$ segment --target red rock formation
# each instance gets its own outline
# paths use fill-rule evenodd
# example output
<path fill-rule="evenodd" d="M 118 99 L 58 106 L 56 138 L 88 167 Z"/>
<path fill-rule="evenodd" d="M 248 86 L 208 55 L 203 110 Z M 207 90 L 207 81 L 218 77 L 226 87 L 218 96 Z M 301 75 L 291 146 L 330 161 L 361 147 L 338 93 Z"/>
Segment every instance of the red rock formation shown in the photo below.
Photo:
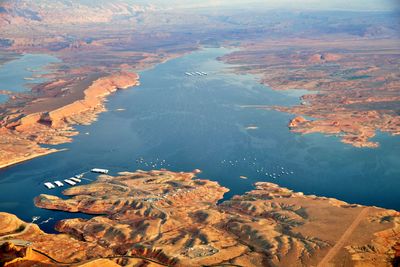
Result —
<path fill-rule="evenodd" d="M 271 183 L 259 182 L 255 184 L 255 189 L 217 205 L 218 201 L 227 190 L 214 182 L 202 179 L 194 179 L 194 173 L 178 173 L 166 171 L 125 172 L 115 177 L 102 175 L 93 183 L 67 189 L 63 193 L 72 197 L 64 200 L 54 196 L 42 195 L 34 200 L 39 207 L 59 210 L 100 214 L 89 219 L 68 219 L 58 222 L 56 228 L 64 234 L 46 235 L 34 224 L 28 224 L 7 213 L 0 213 L 0 239 L 11 238 L 17 242 L 29 242 L 32 249 L 16 248 L 12 245 L 5 245 L 2 252 L 7 262 L 17 259 L 18 264 L 10 266 L 36 266 L 31 262 L 45 266 L 58 266 L 52 259 L 78 266 L 161 266 L 195 266 L 233 264 L 244 266 L 389 266 L 391 262 L 399 261 L 400 213 L 396 211 L 350 204 L 331 198 L 304 195 Z"/>
<path fill-rule="evenodd" d="M 88 219 L 66 219 L 57 224 L 57 230 L 88 242 L 97 242 L 120 255 L 131 255 L 144 256 L 165 263 L 178 266 L 197 266 L 229 263 L 244 266 L 288 266 L 292 265 L 315 266 L 321 261 L 341 266 L 343 259 L 355 264 L 369 264 L 373 262 L 379 266 L 385 266 L 389 260 L 394 259 L 395 247 L 399 237 L 400 214 L 394 211 L 348 204 L 338 200 L 313 196 L 306 196 L 270 183 L 255 183 L 256 189 L 241 196 L 237 196 L 219 205 L 215 204 L 227 190 L 212 181 L 195 179 L 193 173 L 176 173 L 165 171 L 122 173 L 116 177 L 102 175 L 92 184 L 70 188 L 63 193 L 73 197 L 66 200 L 53 196 L 41 195 L 35 199 L 35 205 L 44 208 L 104 215 Z M 369 246 L 374 246 L 375 250 L 365 250 Z"/>
<path fill-rule="evenodd" d="M 394 135 L 400 134 L 400 121 L 397 110 L 400 99 L 400 76 L 398 70 L 400 52 L 397 39 L 364 39 L 342 38 L 338 40 L 333 40 L 325 37 L 318 40 L 274 41 L 267 40 L 244 46 L 241 50 L 221 58 L 226 62 L 241 66 L 236 69 L 241 72 L 244 68 L 247 72 L 263 75 L 261 82 L 277 90 L 298 89 L 304 89 L 315 91 L 301 97 L 305 104 L 288 107 L 272 107 L 276 110 L 296 114 L 297 118 L 288 125 L 292 131 L 306 134 L 317 132 L 341 136 L 342 142 L 358 147 L 376 147 L 380 145 L 370 140 L 378 130 Z M 313 117 L 312 121 L 297 120 L 301 116 Z M 331 51 L 341 51 L 340 54 Z"/>
<path fill-rule="evenodd" d="M 307 120 L 301 116 L 298 116 L 296 117 L 289 122 L 288 127 L 291 128 L 295 128 L 302 124 L 306 123 L 307 122 L 309 121 Z"/>
<path fill-rule="evenodd" d="M 4 266 L 10 266 L 13 264 L 15 265 L 18 261 L 22 261 L 26 259 L 32 258 L 32 249 L 28 247 L 16 247 L 13 243 L 7 242 L 6 242 L 1 245 L 0 246 L 0 265 L 3 266 L 3 264 L 7 263 L 8 264 Z"/>
<path fill-rule="evenodd" d="M 54 149 L 46 149 L 39 146 L 40 143 L 49 144 L 59 144 L 71 141 L 69 138 L 77 133 L 70 127 L 75 124 L 88 124 L 94 120 L 98 113 L 105 110 L 103 103 L 107 96 L 119 89 L 125 89 L 138 84 L 138 75 L 134 73 L 124 72 L 121 72 L 102 77 L 93 81 L 84 91 L 82 95 L 83 98 L 57 108 L 23 115 L 23 111 L 18 110 L 16 114 L 4 118 L 0 124 L 0 130 L 3 134 L 0 137 L 0 148 L 3 152 L 0 156 L 0 168 L 26 160 L 39 156 L 48 154 L 58 151 Z M 65 85 L 65 81 L 58 80 L 54 83 L 45 84 L 46 90 L 52 90 L 56 87 Z M 53 101 L 59 101 L 56 97 Z M 27 105 L 26 109 L 32 108 Z"/>
<path fill-rule="evenodd" d="M 309 62 L 314 64 L 319 63 L 321 63 L 323 60 L 323 56 L 320 54 L 315 54 L 311 56 L 310 57 L 308 60 Z"/>
<path fill-rule="evenodd" d="M 322 57 L 322 59 L 328 62 L 335 61 L 337 61 L 343 58 L 343 55 L 339 54 L 329 53 L 324 53 Z"/>

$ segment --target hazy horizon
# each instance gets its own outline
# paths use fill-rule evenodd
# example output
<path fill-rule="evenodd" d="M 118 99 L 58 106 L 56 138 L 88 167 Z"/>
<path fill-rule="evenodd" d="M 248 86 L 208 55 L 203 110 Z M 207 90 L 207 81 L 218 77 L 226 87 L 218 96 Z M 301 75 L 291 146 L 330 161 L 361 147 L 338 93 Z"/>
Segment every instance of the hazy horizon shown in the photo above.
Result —
<path fill-rule="evenodd" d="M 174 5 L 174 7 L 195 7 L 218 6 L 232 6 L 245 5 L 254 6 L 252 5 L 261 6 L 268 8 L 297 9 L 302 9 L 309 10 L 307 9 L 320 10 L 351 10 L 358 11 L 394 11 L 400 10 L 400 2 L 393 0 L 355 0 L 351 1 L 343 0 L 326 1 L 314 0 L 210 0 L 206 1 L 200 0 L 174 0 L 176 1 L 158 0 L 153 1 L 148 0 L 134 1 L 134 2 L 168 6 Z"/>

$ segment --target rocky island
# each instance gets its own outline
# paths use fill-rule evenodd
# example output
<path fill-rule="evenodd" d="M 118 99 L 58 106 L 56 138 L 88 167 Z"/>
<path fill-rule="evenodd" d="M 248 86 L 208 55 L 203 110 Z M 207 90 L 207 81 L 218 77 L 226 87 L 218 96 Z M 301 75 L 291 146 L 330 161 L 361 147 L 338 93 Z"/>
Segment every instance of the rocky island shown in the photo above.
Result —
<path fill-rule="evenodd" d="M 67 189 L 63 192 L 65 199 L 50 195 L 39 195 L 34 202 L 40 208 L 92 214 L 90 219 L 68 219 L 57 222 L 56 228 L 61 234 L 45 234 L 36 225 L 23 222 L 13 215 L 2 212 L 0 223 L 0 239 L 4 244 L 1 251 L 17 251 L 12 259 L 16 266 L 32 266 L 34 262 L 45 262 L 52 266 L 58 264 L 80 266 L 102 260 L 106 266 L 140 266 L 145 263 L 151 266 L 220 266 L 224 264 L 239 266 L 340 266 L 389 266 L 400 259 L 400 213 L 392 210 L 350 204 L 334 199 L 297 193 L 272 183 L 256 182 L 254 190 L 219 203 L 227 189 L 212 181 L 195 177 L 195 173 L 173 172 L 164 170 L 124 172 L 116 176 L 100 175 L 96 182 Z M 29 248 L 29 253 L 19 253 L 22 247 Z M 13 247 L 7 240 L 21 246 Z"/>

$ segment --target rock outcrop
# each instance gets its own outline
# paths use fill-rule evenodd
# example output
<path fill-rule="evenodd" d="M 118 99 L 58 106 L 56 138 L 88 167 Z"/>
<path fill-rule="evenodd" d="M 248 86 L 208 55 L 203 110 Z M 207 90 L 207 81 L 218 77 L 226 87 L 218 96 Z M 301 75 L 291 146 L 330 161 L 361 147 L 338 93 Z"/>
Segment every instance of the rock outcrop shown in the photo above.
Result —
<path fill-rule="evenodd" d="M 18 261 L 23 261 L 28 259 L 32 259 L 33 257 L 32 249 L 28 247 L 18 247 L 14 245 L 15 244 L 10 242 L 6 242 L 1 245 L 0 246 L 0 264 L 1 266 L 5 265 L 6 262 L 8 264 L 5 266 L 11 266 L 12 264 L 16 265 Z"/>
<path fill-rule="evenodd" d="M 159 171 L 124 172 L 117 176 L 100 175 L 96 182 L 70 188 L 64 191 L 67 199 L 43 194 L 34 199 L 37 207 L 72 212 L 82 212 L 94 215 L 91 219 L 66 219 L 58 222 L 55 228 L 63 234 L 45 234 L 37 225 L 23 222 L 13 215 L 0 212 L 0 257 L 11 266 L 56 266 L 63 264 L 77 266 L 151 266 L 195 266 L 232 264 L 240 266 L 388 266 L 399 261 L 400 247 L 400 213 L 392 210 L 349 204 L 335 199 L 301 194 L 265 181 L 256 183 L 254 190 L 218 204 L 227 189 L 212 181 L 196 178 L 194 173 Z"/>
<path fill-rule="evenodd" d="M 56 229 L 77 239 L 109 249 L 120 255 L 141 255 L 172 266 L 195 266 L 219 264 L 234 264 L 242 266 L 323 266 L 330 264 L 338 266 L 366 265 L 389 266 L 391 261 L 395 260 L 398 252 L 400 233 L 400 213 L 396 211 L 350 204 L 334 199 L 304 195 L 271 183 L 260 182 L 255 184 L 255 190 L 218 204 L 217 203 L 228 190 L 214 182 L 202 179 L 195 179 L 194 173 L 176 173 L 163 170 L 146 172 L 122 173 L 116 177 L 101 175 L 95 183 L 66 189 L 63 194 L 71 198 L 65 199 L 48 195 L 40 195 L 34 200 L 37 207 L 72 212 L 80 212 L 97 215 L 90 219 L 68 219 L 57 222 Z"/>
<path fill-rule="evenodd" d="M 299 125 L 303 124 L 309 121 L 305 119 L 305 118 L 301 116 L 298 116 L 296 117 L 289 122 L 288 127 L 292 129 L 293 128 L 299 127 Z"/>

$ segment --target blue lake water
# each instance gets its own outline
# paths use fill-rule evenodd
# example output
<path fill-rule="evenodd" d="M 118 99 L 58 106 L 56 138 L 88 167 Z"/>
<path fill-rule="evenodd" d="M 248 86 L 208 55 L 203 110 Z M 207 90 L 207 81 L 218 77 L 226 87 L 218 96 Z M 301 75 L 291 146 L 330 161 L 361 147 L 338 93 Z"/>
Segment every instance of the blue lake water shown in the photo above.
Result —
<path fill-rule="evenodd" d="M 38 76 L 48 73 L 49 69 L 46 68 L 52 63 L 59 62 L 59 59 L 49 55 L 43 54 L 25 54 L 20 57 L 14 60 L 8 62 L 0 66 L 0 90 L 6 90 L 14 92 L 19 92 L 26 91 L 28 83 L 34 84 L 35 83 L 40 83 L 46 80 Z M 0 103 L 5 102 L 8 98 L 8 96 L 2 95 L 0 93 Z"/>
<path fill-rule="evenodd" d="M 77 126 L 81 134 L 75 137 L 72 143 L 58 146 L 69 150 L 32 160 L 0 171 L 0 211 L 11 212 L 28 221 L 35 215 L 39 215 L 44 219 L 51 217 L 58 219 L 85 215 L 72 214 L 42 210 L 34 207 L 32 199 L 41 193 L 61 195 L 61 189 L 47 190 L 42 182 L 66 178 L 94 167 L 108 168 L 113 175 L 119 171 L 165 167 L 174 171 L 190 171 L 196 168 L 203 170 L 199 177 L 215 180 L 230 189 L 225 198 L 250 190 L 255 181 L 270 181 L 297 191 L 340 199 L 353 203 L 373 205 L 400 210 L 400 138 L 379 133 L 375 139 L 382 144 L 378 149 L 360 149 L 341 143 L 338 137 L 330 137 L 319 134 L 301 135 L 289 132 L 287 124 L 292 115 L 269 110 L 261 110 L 243 106 L 254 105 L 292 105 L 300 102 L 296 94 L 274 91 L 260 84 L 254 75 L 236 75 L 230 72 L 231 67 L 215 60 L 230 50 L 219 48 L 202 50 L 165 63 L 141 72 L 141 86 L 118 92 L 109 98 L 107 105 L 109 111 L 101 114 L 98 121 L 89 126 Z M 186 76 L 184 72 L 201 71 L 207 72 L 208 76 Z M 45 231 L 51 231 L 53 223 L 41 225 Z M 89 174 L 88 178 L 95 178 L 94 174 Z M 249 179 L 242 179 L 238 177 L 245 176 Z M 141 157 L 145 161 L 136 161 Z"/>

